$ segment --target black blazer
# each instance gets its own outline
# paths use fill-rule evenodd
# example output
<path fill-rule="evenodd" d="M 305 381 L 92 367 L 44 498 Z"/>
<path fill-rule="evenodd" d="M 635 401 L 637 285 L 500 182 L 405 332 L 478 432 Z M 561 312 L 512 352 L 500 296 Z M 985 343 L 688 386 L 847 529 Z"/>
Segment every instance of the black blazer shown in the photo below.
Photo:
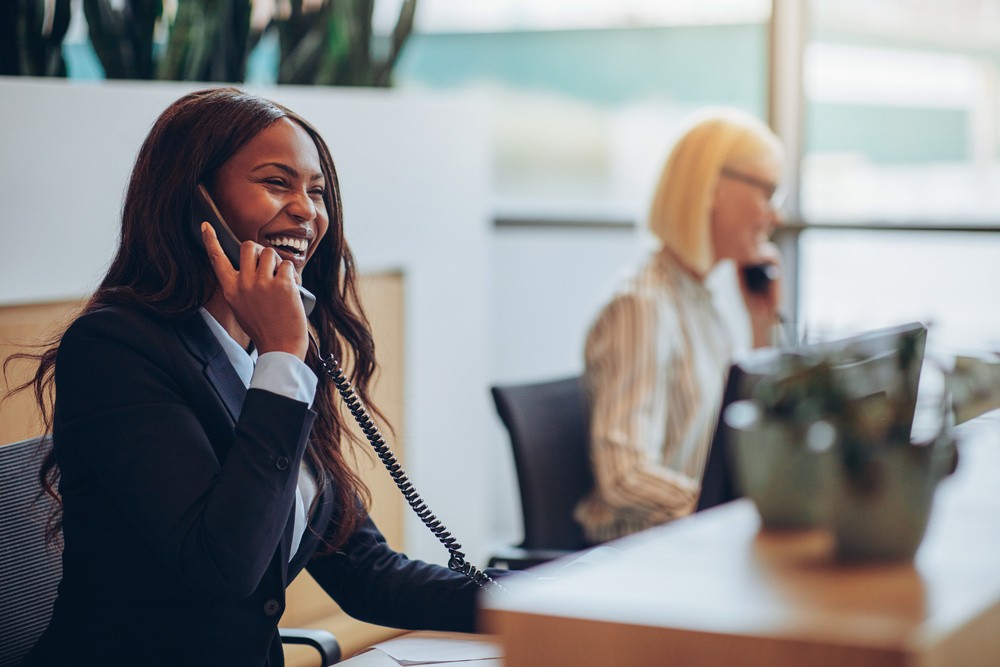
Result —
<path fill-rule="evenodd" d="M 59 488 L 64 501 L 63 575 L 50 625 L 24 664 L 177 665 L 280 665 L 284 662 L 275 627 L 285 607 L 285 587 L 305 567 L 346 612 L 364 621 L 407 629 L 473 630 L 476 587 L 467 577 L 393 552 L 369 518 L 337 553 L 317 557 L 319 537 L 340 513 L 329 493 L 323 495 L 297 552 L 289 563 L 296 476 L 315 415 L 305 404 L 266 391 L 246 389 L 217 340 L 198 313 L 178 323 L 123 307 L 108 307 L 79 318 L 64 334 L 57 358 L 53 442 L 61 473 Z"/>

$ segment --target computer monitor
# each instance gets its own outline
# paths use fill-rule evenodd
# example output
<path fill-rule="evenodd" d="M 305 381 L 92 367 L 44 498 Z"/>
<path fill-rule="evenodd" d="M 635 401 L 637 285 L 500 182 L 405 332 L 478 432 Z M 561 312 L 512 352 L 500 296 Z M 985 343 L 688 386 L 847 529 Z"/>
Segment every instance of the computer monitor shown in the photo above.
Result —
<path fill-rule="evenodd" d="M 751 398 L 755 387 L 763 379 L 781 371 L 784 359 L 790 354 L 822 355 L 834 362 L 833 372 L 842 376 L 856 375 L 864 381 L 857 383 L 859 396 L 885 394 L 898 390 L 898 355 L 905 339 L 910 343 L 915 356 L 904 381 L 907 397 L 905 420 L 912 422 L 916 406 L 916 398 L 926 341 L 927 327 L 919 321 L 873 330 L 834 340 L 790 346 L 757 349 L 738 359 L 730 366 L 716 427 L 702 478 L 702 487 L 696 511 L 701 510 L 742 497 L 726 442 L 727 431 L 723 419 L 726 407 L 735 401 Z"/>

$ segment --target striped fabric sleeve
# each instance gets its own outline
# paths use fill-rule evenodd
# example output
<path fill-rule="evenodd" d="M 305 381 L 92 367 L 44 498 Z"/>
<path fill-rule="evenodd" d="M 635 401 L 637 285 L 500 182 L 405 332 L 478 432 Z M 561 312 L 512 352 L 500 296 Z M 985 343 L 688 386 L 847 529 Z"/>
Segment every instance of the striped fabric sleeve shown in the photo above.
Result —
<path fill-rule="evenodd" d="M 592 461 L 598 493 L 603 501 L 613 508 L 637 510 L 652 522 L 661 522 L 688 514 L 696 501 L 699 488 L 697 481 L 660 463 L 664 441 L 668 419 L 679 417 L 671 414 L 671 407 L 686 403 L 685 397 L 667 396 L 668 384 L 664 367 L 684 343 L 658 334 L 663 324 L 654 298 L 632 293 L 619 296 L 604 309 L 588 336 L 585 353 L 591 404 Z"/>

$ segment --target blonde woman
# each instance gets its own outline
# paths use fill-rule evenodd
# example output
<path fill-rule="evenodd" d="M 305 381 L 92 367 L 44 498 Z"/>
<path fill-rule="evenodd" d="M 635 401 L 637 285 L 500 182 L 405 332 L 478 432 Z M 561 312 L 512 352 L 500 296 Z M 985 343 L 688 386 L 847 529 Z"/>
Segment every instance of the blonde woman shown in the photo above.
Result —
<path fill-rule="evenodd" d="M 731 109 L 709 109 L 696 116 L 674 146 L 661 173 L 650 210 L 649 229 L 659 242 L 659 250 L 619 285 L 590 328 L 585 345 L 585 375 L 591 403 L 591 455 L 596 487 L 577 507 L 576 516 L 591 543 L 599 543 L 689 514 L 697 504 L 702 474 L 717 419 L 728 365 L 734 350 L 733 325 L 717 308 L 705 279 L 725 259 L 740 267 L 766 264 L 778 266 L 781 258 L 768 238 L 781 223 L 779 182 L 784 154 L 778 138 L 759 119 Z M 751 290 L 743 271 L 737 271 L 755 346 L 767 345 L 777 315 L 780 287 L 776 279 L 759 291 Z"/>

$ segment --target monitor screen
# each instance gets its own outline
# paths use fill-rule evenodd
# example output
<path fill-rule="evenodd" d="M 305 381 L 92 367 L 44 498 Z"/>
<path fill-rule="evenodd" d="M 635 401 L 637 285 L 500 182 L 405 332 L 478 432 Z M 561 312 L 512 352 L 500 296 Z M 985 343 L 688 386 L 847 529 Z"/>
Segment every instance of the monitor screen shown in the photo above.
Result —
<path fill-rule="evenodd" d="M 845 383 L 855 388 L 856 398 L 889 396 L 891 392 L 904 390 L 906 399 L 904 419 L 913 422 L 921 365 L 926 345 L 927 327 L 919 321 L 870 331 L 834 340 L 780 347 L 758 348 L 739 358 L 730 366 L 716 427 L 702 479 L 702 488 L 697 510 L 706 509 L 742 496 L 728 455 L 723 417 L 726 408 L 733 402 L 753 397 L 754 388 L 763 378 L 770 377 L 782 371 L 791 356 L 825 357 L 833 362 L 833 373 L 849 381 Z M 902 385 L 898 381 L 900 349 L 909 348 L 915 356 Z"/>

